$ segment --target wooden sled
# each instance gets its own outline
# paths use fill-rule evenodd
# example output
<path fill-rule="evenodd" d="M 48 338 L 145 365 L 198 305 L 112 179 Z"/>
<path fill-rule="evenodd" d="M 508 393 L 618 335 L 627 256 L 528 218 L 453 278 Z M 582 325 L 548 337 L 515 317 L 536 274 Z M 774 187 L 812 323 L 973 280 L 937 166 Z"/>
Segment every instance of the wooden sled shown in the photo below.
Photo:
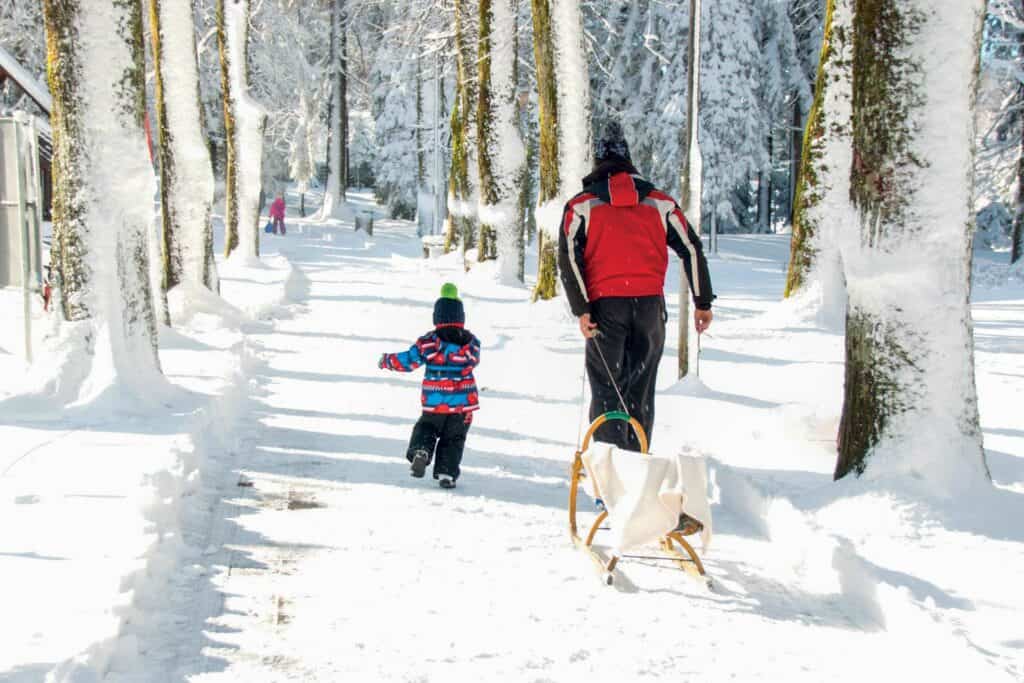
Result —
<path fill-rule="evenodd" d="M 581 454 L 588 449 L 597 429 L 606 422 L 613 420 L 625 421 L 630 424 L 640 443 L 642 455 L 648 454 L 648 440 L 642 425 L 634 418 L 622 411 L 613 411 L 601 415 L 592 422 L 583 440 L 580 450 L 576 451 L 570 474 L 569 515 L 570 533 L 574 546 L 586 552 L 593 562 L 604 583 L 611 586 L 616 568 L 621 559 L 660 560 L 673 562 L 682 570 L 696 579 L 708 583 L 704 566 L 695 550 L 679 532 L 673 531 L 659 540 L 661 555 L 653 556 L 624 554 L 611 556 L 606 560 L 593 546 L 595 536 L 608 516 L 607 510 L 602 510 L 591 525 L 586 537 L 580 536 L 577 523 L 577 510 L 581 481 L 586 475 Z"/>

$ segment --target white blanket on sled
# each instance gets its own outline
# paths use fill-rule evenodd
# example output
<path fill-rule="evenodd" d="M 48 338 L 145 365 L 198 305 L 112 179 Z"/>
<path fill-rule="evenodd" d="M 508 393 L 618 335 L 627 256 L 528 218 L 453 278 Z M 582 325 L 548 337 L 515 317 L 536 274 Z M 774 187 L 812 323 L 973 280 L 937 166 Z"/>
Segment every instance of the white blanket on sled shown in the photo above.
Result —
<path fill-rule="evenodd" d="M 656 541 L 676 527 L 681 511 L 703 522 L 704 528 L 701 534 L 702 550 L 706 551 L 711 539 L 712 522 L 707 493 L 707 471 L 704 457 L 679 454 L 675 457 L 662 457 L 621 450 L 610 444 L 595 442 L 582 456 L 587 476 L 586 488 L 591 495 L 601 499 L 607 509 L 611 532 L 610 546 L 618 553 Z"/>

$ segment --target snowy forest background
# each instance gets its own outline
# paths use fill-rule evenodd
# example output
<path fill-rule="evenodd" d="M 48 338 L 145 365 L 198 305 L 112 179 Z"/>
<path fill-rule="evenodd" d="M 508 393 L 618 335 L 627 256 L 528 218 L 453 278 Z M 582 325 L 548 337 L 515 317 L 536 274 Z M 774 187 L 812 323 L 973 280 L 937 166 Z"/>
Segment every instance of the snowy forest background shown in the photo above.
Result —
<path fill-rule="evenodd" d="M 326 183 L 332 70 L 341 60 L 331 61 L 331 6 L 345 15 L 348 124 L 348 185 L 372 188 L 394 217 L 414 219 L 420 192 L 430 191 L 435 124 L 433 107 L 434 75 L 440 67 L 443 83 L 439 129 L 445 175 L 451 164 L 451 114 L 456 86 L 455 12 L 459 9 L 468 45 L 479 32 L 479 15 L 462 0 L 342 0 L 252 0 L 247 55 L 252 92 L 267 111 L 262 182 L 268 195 L 291 181 Z M 720 232 L 780 232 L 788 229 L 804 131 L 818 65 L 825 0 L 725 0 L 707 4 L 702 63 L 701 141 L 704 158 L 703 215 L 717 217 Z M 622 119 L 638 168 L 658 185 L 676 191 L 683 161 L 689 0 L 582 1 L 593 122 L 613 116 Z M 1014 0 L 990 0 L 983 44 L 976 187 L 979 239 L 987 247 L 1008 249 L 1019 196 L 1016 190 L 1024 127 L 1020 113 L 1024 92 L 1020 79 L 1024 9 Z M 222 201 L 226 145 L 214 0 L 193 2 L 204 132 L 209 144 Z M 529 192 L 537 195 L 537 95 L 530 2 L 516 2 L 517 99 L 520 131 L 528 146 Z M 44 83 L 46 50 L 41 2 L 13 0 L 0 7 L 0 42 Z M 10 85 L 0 96 L 3 106 L 33 109 Z M 149 111 L 153 111 L 154 79 L 150 58 L 146 80 Z"/>

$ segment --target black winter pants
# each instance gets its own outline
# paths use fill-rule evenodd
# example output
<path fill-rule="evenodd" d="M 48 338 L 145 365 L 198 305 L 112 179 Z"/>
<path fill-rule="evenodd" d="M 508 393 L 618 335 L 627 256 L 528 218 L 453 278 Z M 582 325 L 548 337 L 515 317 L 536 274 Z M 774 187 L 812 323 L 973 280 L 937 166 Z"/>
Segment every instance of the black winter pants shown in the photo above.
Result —
<path fill-rule="evenodd" d="M 406 458 L 411 462 L 416 451 L 421 450 L 428 452 L 428 459 L 434 460 L 433 476 L 436 480 L 442 475 L 448 475 L 455 479 L 459 477 L 461 464 L 466 437 L 472 422 L 473 412 L 461 414 L 445 414 L 423 413 L 413 429 Z"/>
<path fill-rule="evenodd" d="M 586 348 L 586 367 L 592 393 L 590 421 L 609 411 L 622 411 L 621 403 L 597 350 L 599 346 L 626 403 L 627 412 L 641 423 L 649 440 L 652 436 L 655 412 L 655 391 L 658 366 L 664 350 L 666 314 L 664 298 L 659 296 L 633 298 L 615 297 L 599 299 L 591 303 L 591 320 L 597 324 L 600 333 L 596 338 L 588 340 Z M 627 450 L 640 451 L 640 445 L 631 427 L 623 421 L 610 421 L 601 426 L 594 435 L 597 440 L 614 444 Z"/>

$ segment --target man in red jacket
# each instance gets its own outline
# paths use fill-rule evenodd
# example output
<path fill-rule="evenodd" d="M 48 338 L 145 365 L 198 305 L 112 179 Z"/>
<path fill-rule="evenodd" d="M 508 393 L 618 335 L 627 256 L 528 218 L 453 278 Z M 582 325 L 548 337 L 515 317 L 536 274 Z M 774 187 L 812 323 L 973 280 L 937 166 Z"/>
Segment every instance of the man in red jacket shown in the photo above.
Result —
<path fill-rule="evenodd" d="M 587 341 L 586 366 L 592 392 L 590 419 L 622 407 L 615 386 L 621 391 L 628 413 L 641 423 L 650 439 L 654 424 L 654 402 L 657 371 L 664 347 L 667 316 L 663 291 L 670 247 L 680 257 L 687 274 L 695 306 L 695 325 L 699 334 L 711 325 L 712 285 L 701 242 L 672 198 L 642 178 L 632 164 L 627 143 L 619 123 L 609 122 L 595 145 L 595 168 L 583 181 L 584 190 L 565 205 L 559 239 L 559 262 L 561 278 L 571 308 Z M 614 421 L 603 424 L 595 438 L 631 450 L 640 450 L 640 443 L 625 422 Z M 598 345 L 611 371 L 611 378 L 598 352 Z"/>

